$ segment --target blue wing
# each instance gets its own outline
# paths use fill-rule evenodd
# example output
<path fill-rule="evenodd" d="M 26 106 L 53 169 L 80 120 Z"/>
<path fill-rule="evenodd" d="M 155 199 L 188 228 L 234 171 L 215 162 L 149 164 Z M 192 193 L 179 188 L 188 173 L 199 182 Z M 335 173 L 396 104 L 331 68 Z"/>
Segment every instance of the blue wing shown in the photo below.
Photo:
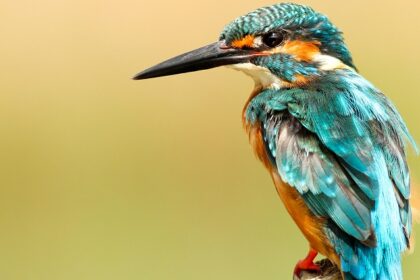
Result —
<path fill-rule="evenodd" d="M 389 203 L 397 203 L 400 210 L 398 227 L 404 229 L 407 245 L 411 227 L 411 216 L 409 204 L 410 182 L 405 153 L 404 138 L 407 137 L 415 145 L 403 121 L 395 108 L 386 97 L 355 72 L 348 70 L 342 70 L 342 76 L 334 75 L 324 77 L 319 83 L 313 82 L 307 89 L 295 88 L 284 90 L 268 90 L 260 94 L 251 101 L 247 111 L 247 120 L 252 123 L 257 121 L 263 124 L 264 139 L 269 153 L 282 179 L 298 190 L 308 206 L 317 215 L 327 217 L 332 225 L 347 234 L 348 238 L 339 238 L 335 245 L 341 251 L 352 250 L 347 241 L 343 243 L 344 239 L 355 239 L 369 246 L 375 246 L 375 229 L 375 222 L 372 217 L 372 212 L 378 211 L 376 202 L 386 185 L 392 185 L 393 191 L 386 191 L 385 195 L 395 198 Z M 385 218 L 376 214 L 375 219 Z M 338 236 L 332 232 L 332 239 Z"/>
<path fill-rule="evenodd" d="M 357 186 L 345 172 L 335 154 L 330 151 L 321 143 L 316 135 L 304 128 L 300 122 L 288 112 L 268 112 L 264 134 L 268 148 L 271 152 L 272 159 L 283 181 L 296 188 L 312 211 L 319 216 L 328 217 L 348 234 L 368 244 L 375 243 L 371 223 L 370 212 L 373 206 L 372 202 Z"/>

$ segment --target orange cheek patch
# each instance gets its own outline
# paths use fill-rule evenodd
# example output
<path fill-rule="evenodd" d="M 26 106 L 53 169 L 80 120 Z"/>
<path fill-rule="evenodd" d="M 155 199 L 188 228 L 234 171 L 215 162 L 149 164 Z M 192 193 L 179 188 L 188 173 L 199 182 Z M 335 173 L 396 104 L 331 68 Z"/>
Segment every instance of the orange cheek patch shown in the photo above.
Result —
<path fill-rule="evenodd" d="M 315 55 L 320 53 L 319 47 L 320 43 L 316 41 L 308 41 L 310 42 L 304 41 L 295 40 L 293 41 L 288 41 L 283 47 L 281 51 L 281 52 L 286 53 L 292 55 L 297 59 L 299 60 L 308 62 L 312 60 L 312 59 Z"/>
<path fill-rule="evenodd" d="M 232 47 L 237 48 L 249 47 L 253 47 L 255 37 L 251 35 L 248 35 L 242 38 L 243 39 L 236 40 L 231 43 Z"/>

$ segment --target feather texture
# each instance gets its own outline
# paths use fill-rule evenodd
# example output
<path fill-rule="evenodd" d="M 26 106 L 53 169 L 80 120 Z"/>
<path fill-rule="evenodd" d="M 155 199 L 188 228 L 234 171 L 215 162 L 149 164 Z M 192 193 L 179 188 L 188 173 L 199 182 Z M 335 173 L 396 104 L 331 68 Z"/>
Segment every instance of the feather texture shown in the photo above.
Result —
<path fill-rule="evenodd" d="M 340 256 L 342 268 L 347 279 L 401 279 L 400 255 L 409 245 L 409 239 L 411 232 L 411 212 L 409 203 L 410 189 L 410 180 L 406 160 L 404 138 L 415 144 L 398 112 L 388 99 L 355 71 L 348 69 L 340 69 L 324 75 L 305 87 L 276 90 L 265 90 L 251 100 L 246 111 L 246 119 L 251 125 L 256 122 L 261 123 L 267 151 L 282 180 L 295 188 L 315 215 L 327 218 L 328 222 L 324 231 Z M 384 275 L 390 275 L 390 278 L 380 278 Z"/>

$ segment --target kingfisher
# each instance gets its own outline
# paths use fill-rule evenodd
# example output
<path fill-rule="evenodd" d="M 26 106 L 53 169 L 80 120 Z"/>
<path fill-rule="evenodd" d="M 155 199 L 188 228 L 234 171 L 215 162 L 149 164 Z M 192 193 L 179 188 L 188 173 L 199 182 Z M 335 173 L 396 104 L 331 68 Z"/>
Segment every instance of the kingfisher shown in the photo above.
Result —
<path fill-rule="evenodd" d="M 313 261 L 318 253 L 325 256 L 340 269 L 343 279 L 376 280 L 402 280 L 401 254 L 409 248 L 412 228 L 412 210 L 410 204 L 410 177 L 406 159 L 406 147 L 409 143 L 417 150 L 416 145 L 397 109 L 385 95 L 358 73 L 340 30 L 324 15 L 307 6 L 291 3 L 282 3 L 258 9 L 234 20 L 225 27 L 217 42 L 170 59 L 137 74 L 133 79 L 138 80 L 227 66 L 242 71 L 254 79 L 255 86 L 242 112 L 242 120 L 253 150 L 270 174 L 278 194 L 286 209 L 309 243 L 308 255 L 296 264 L 293 274 L 298 277 L 305 271 L 320 271 L 320 266 Z"/>

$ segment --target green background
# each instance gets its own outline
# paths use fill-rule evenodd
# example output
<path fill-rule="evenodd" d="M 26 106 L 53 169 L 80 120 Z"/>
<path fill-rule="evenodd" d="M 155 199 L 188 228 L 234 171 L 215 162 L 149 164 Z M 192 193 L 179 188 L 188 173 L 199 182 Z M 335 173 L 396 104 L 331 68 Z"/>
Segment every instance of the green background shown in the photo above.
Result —
<path fill-rule="evenodd" d="M 201 279 L 290 279 L 295 262 L 306 254 L 307 244 L 288 216 L 278 198 L 268 174 L 254 157 L 241 124 L 241 109 L 253 86 L 252 80 L 240 73 L 224 68 L 146 81 L 133 81 L 129 78 L 139 71 L 169 57 L 215 41 L 224 25 L 236 17 L 261 6 L 275 3 L 270 1 L 148 1 L 140 0 L 102 1 L 62 0 L 18 1 L 2 0 L 0 4 L 1 65 L 0 73 L 0 279 L 60 279 Z M 419 109 L 419 68 L 420 62 L 419 1 L 319 1 L 301 1 L 327 14 L 344 32 L 359 70 L 395 102 L 415 138 L 420 142 Z M 420 250 L 404 258 L 405 279 L 416 279 L 420 258 Z M 414 177 L 420 177 L 420 160 L 411 149 L 409 160 Z"/>

